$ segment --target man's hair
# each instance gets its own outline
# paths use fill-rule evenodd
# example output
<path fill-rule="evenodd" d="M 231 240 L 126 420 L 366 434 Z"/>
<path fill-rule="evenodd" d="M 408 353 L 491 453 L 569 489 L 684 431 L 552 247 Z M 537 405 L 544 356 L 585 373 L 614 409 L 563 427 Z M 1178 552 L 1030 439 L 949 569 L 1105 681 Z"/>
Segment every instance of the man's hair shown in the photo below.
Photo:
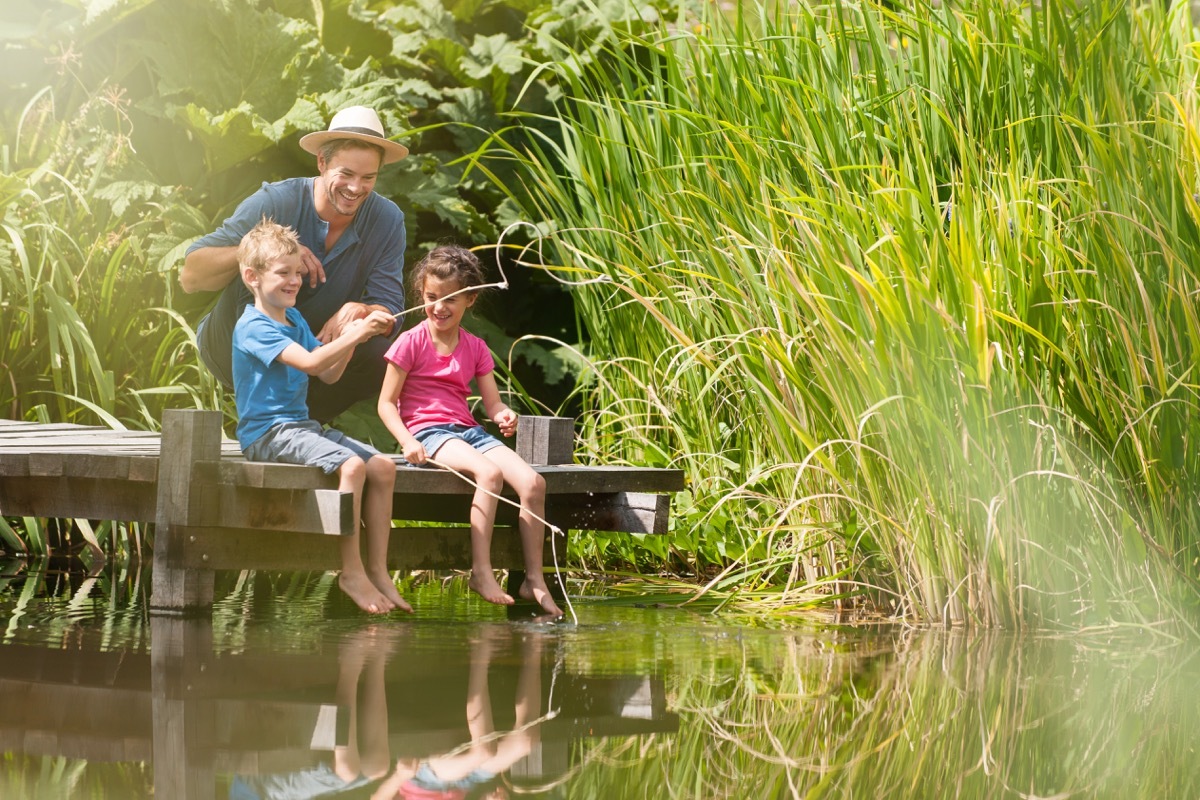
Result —
<path fill-rule="evenodd" d="M 319 155 L 326 164 L 339 152 L 344 149 L 362 149 L 374 151 L 380 158 L 381 164 L 385 156 L 385 150 L 381 146 L 357 139 L 347 138 L 330 139 L 319 148 Z"/>
<path fill-rule="evenodd" d="M 413 267 L 411 281 L 416 293 L 420 297 L 423 293 L 425 281 L 430 276 L 443 280 L 455 280 L 463 288 L 482 285 L 484 281 L 484 273 L 475 254 L 468 249 L 455 245 L 442 245 L 433 249 Z"/>
<path fill-rule="evenodd" d="M 271 263 L 299 252 L 301 245 L 295 230 L 265 217 L 244 236 L 238 247 L 237 258 L 240 268 L 251 268 L 257 274 L 261 274 Z"/>

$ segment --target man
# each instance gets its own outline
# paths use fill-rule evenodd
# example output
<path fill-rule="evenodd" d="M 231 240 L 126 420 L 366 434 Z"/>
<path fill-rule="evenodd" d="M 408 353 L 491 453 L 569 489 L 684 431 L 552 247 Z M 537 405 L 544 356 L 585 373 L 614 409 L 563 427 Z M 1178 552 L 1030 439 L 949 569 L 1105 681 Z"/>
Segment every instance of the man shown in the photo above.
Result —
<path fill-rule="evenodd" d="M 239 277 L 236 251 L 242 237 L 265 217 L 295 229 L 299 234 L 305 278 L 295 305 L 323 344 L 337 338 L 346 326 L 378 309 L 394 316 L 403 309 L 402 267 L 406 240 L 403 214 L 395 203 L 373 191 L 381 167 L 406 157 L 407 148 L 386 138 L 379 117 L 373 109 L 357 105 L 337 112 L 327 130 L 302 136 L 300 146 L 317 157 L 318 176 L 266 183 L 235 210 L 216 231 L 200 238 L 188 248 L 180 278 L 184 292 L 223 291 L 214 308 L 198 325 L 197 338 L 202 361 L 223 385 L 232 388 L 232 332 L 239 316 L 253 298 Z M 386 365 L 383 356 L 399 326 L 393 323 L 392 330 L 359 346 L 341 380 L 334 384 L 311 382 L 307 400 L 311 417 L 325 424 L 363 397 L 377 398 Z"/>

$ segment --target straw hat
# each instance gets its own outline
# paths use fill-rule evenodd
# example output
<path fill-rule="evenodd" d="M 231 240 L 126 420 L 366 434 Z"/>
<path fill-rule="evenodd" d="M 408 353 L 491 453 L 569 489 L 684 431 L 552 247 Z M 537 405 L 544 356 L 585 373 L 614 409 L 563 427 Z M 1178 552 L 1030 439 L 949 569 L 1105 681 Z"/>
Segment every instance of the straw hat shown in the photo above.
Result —
<path fill-rule="evenodd" d="M 383 163 L 389 164 L 404 158 L 409 154 L 408 148 L 385 137 L 383 127 L 379 117 L 373 109 L 363 106 L 352 106 L 338 111 L 330 122 L 328 130 L 310 133 L 300 139 L 299 144 L 305 151 L 317 155 L 324 144 L 335 139 L 353 139 L 379 146 L 384 150 Z"/>

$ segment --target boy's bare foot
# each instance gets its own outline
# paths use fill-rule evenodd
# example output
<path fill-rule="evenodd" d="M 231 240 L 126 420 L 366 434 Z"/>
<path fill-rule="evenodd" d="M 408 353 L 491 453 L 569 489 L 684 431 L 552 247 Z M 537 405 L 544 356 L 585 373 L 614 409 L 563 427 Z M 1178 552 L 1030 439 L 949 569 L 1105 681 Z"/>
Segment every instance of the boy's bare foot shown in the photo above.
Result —
<path fill-rule="evenodd" d="M 381 574 L 369 569 L 367 574 L 370 581 L 393 606 L 408 613 L 413 613 L 412 607 L 403 599 L 389 573 L 384 570 Z"/>
<path fill-rule="evenodd" d="M 473 570 L 469 582 L 469 587 L 488 602 L 499 605 L 512 605 L 515 601 L 511 596 L 504 592 L 490 571 Z"/>
<path fill-rule="evenodd" d="M 365 574 L 352 574 L 342 571 L 339 575 L 339 586 L 362 610 L 372 614 L 382 614 L 392 610 L 394 606 L 374 585 Z"/>
<path fill-rule="evenodd" d="M 555 602 L 545 581 L 541 576 L 534 577 L 527 574 L 520 588 L 519 593 L 522 598 L 535 602 L 548 614 L 560 617 L 563 613 Z"/>

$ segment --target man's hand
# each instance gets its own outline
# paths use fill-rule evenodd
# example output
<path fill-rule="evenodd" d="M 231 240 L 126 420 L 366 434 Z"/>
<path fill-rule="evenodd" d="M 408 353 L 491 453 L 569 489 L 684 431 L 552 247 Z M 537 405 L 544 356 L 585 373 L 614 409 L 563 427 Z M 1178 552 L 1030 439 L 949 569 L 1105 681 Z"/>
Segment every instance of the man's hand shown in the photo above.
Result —
<path fill-rule="evenodd" d="M 493 416 L 493 421 L 499 426 L 501 434 L 505 437 L 512 437 L 516 431 L 518 415 L 511 409 L 506 407 Z"/>
<path fill-rule="evenodd" d="M 326 277 L 322 262 L 315 255 L 308 247 L 301 245 L 299 251 L 301 264 L 308 279 L 310 288 L 316 288 L 318 284 L 326 282 Z"/>

